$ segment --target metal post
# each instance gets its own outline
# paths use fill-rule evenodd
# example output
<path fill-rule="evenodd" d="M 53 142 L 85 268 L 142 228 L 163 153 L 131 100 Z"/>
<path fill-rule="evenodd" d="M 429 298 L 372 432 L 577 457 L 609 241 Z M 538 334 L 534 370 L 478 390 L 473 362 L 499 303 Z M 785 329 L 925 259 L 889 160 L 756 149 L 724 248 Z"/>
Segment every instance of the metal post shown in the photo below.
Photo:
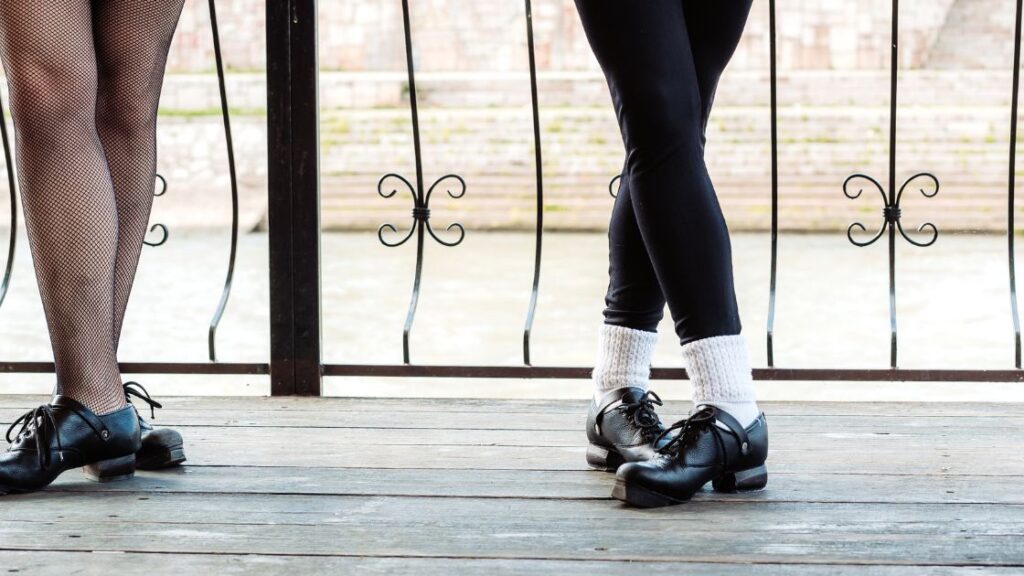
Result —
<path fill-rule="evenodd" d="M 267 69 L 269 178 L 271 389 L 273 395 L 320 395 L 321 381 L 320 245 L 317 26 L 317 0 L 269 0 L 267 4 Z"/>

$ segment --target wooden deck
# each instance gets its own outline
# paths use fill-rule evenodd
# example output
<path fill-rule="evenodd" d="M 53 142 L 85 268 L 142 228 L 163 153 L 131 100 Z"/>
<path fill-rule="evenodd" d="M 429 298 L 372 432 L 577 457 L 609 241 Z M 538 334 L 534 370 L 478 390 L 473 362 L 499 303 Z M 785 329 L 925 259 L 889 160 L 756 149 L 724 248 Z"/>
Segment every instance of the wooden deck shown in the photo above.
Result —
<path fill-rule="evenodd" d="M 129 574 L 503 574 L 900 575 L 1024 574 L 1024 405 L 874 404 L 766 404 L 772 445 L 769 489 L 749 495 L 700 494 L 687 505 L 648 511 L 625 508 L 609 498 L 612 476 L 584 469 L 583 402 L 326 399 L 181 399 L 169 399 L 156 424 L 179 427 L 187 436 L 190 465 L 165 473 L 142 473 L 133 481 L 100 486 L 70 472 L 46 493 L 0 499 L 0 573 L 60 575 L 104 573 L 127 568 Z M 0 396 L 0 421 L 7 422 L 43 399 Z M 662 412 L 667 418 L 684 413 L 684 404 L 671 402 Z"/>

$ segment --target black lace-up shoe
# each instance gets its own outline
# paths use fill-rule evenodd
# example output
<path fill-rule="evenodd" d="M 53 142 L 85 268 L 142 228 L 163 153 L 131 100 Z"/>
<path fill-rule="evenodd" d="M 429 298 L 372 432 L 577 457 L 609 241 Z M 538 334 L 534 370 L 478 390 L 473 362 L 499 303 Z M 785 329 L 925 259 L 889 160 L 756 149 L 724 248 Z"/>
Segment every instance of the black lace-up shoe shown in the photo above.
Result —
<path fill-rule="evenodd" d="M 11 444 L 7 452 L 0 454 L 0 495 L 36 491 L 46 487 L 65 471 L 82 466 L 87 477 L 97 481 L 109 481 L 133 477 L 135 469 L 135 453 L 141 445 L 138 417 L 134 409 L 130 406 L 104 416 L 98 416 L 74 400 L 57 395 L 52 402 L 30 411 L 19 418 L 8 428 L 7 439 Z M 15 428 L 18 433 L 12 438 Z"/>
<path fill-rule="evenodd" d="M 660 398 L 653 392 L 634 387 L 626 387 L 610 391 L 601 398 L 600 403 L 595 399 L 591 405 L 587 425 L 587 433 L 589 444 L 586 456 L 588 464 L 591 468 L 613 472 L 624 463 L 646 460 L 655 455 L 655 441 L 665 430 L 655 410 L 654 405 L 662 405 Z"/>
<path fill-rule="evenodd" d="M 158 470 L 179 465 L 186 461 L 181 434 L 175 430 L 167 428 L 156 429 L 139 415 L 138 417 L 141 430 L 141 438 L 142 446 L 136 455 L 136 467 L 141 470 Z M 149 405 L 151 412 L 151 417 L 155 420 L 155 408 L 163 408 L 160 403 L 151 398 L 147 390 L 136 382 L 127 382 L 124 386 L 126 398 L 131 404 L 134 397 Z"/>
<path fill-rule="evenodd" d="M 714 489 L 721 492 L 751 491 L 764 488 L 767 482 L 766 460 L 768 451 L 768 435 L 764 414 L 745 429 L 730 415 L 711 406 L 699 406 L 690 417 L 671 426 L 662 435 L 668 436 L 677 431 L 670 441 L 659 448 L 657 456 L 647 461 L 627 464 L 619 468 L 612 496 L 624 502 L 641 507 L 655 507 L 682 503 L 688 500 L 709 481 L 713 483 Z"/>

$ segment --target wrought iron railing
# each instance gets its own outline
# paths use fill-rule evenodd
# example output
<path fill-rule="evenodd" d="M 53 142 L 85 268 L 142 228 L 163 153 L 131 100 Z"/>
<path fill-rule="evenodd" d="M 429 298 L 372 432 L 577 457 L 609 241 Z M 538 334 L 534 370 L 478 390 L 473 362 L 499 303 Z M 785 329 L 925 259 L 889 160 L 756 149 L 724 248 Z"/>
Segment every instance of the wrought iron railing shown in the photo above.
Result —
<path fill-rule="evenodd" d="M 209 328 L 209 363 L 125 363 L 125 372 L 229 374 L 270 374 L 272 394 L 319 394 L 323 376 L 356 376 L 506 378 L 589 378 L 590 367 L 534 366 L 531 361 L 531 333 L 538 310 L 544 230 L 544 172 L 531 0 L 524 0 L 531 97 L 536 176 L 536 209 L 534 267 L 523 332 L 523 365 L 514 366 L 413 365 L 410 339 L 422 286 L 424 245 L 428 237 L 445 246 L 458 246 L 467 232 L 460 223 L 447 224 L 448 237 L 431 227 L 430 198 L 435 191 L 443 190 L 453 198 L 461 198 L 472 183 L 455 174 L 446 174 L 426 187 L 424 180 L 413 40 L 409 0 L 401 0 L 413 138 L 414 180 L 393 172 L 381 176 L 376 193 L 387 199 L 407 190 L 412 198 L 411 226 L 403 236 L 394 224 L 383 223 L 376 233 L 381 243 L 395 248 L 415 239 L 417 249 L 410 300 L 402 335 L 402 365 L 324 364 L 321 355 L 320 234 L 316 0 L 285 0 L 267 3 L 269 197 L 271 356 L 267 363 L 217 363 L 216 332 L 231 293 L 238 237 L 238 193 L 226 92 L 214 0 L 209 1 L 229 165 L 233 211 L 231 255 L 222 295 Z M 888 234 L 889 309 L 891 350 L 889 367 L 877 369 L 809 369 L 777 367 L 775 354 L 778 281 L 779 207 L 777 17 L 775 0 L 769 0 L 771 187 L 771 246 L 767 333 L 767 367 L 754 369 L 755 378 L 763 380 L 813 380 L 1024 381 L 1014 262 L 1014 207 L 1022 0 L 1016 0 L 1010 142 L 1007 226 L 1010 310 L 1014 332 L 1014 370 L 908 370 L 898 368 L 895 247 L 898 235 L 913 245 L 926 248 L 938 240 L 938 226 L 927 221 L 916 228 L 923 238 L 907 233 L 902 224 L 901 200 L 905 191 L 916 189 L 928 198 L 939 192 L 939 178 L 928 172 L 917 173 L 896 186 L 899 0 L 892 0 L 888 187 L 868 174 L 856 173 L 836 185 L 850 199 L 860 198 L 865 186 L 876 189 L 882 198 L 882 224 L 870 238 L 857 239 L 868 227 L 856 221 L 845 231 L 850 242 L 865 249 Z M 51 363 L 0 362 L 0 371 L 37 372 L 53 370 Z M 0 296 L 1 305 L 10 279 L 15 235 L 13 230 Z M 654 368 L 653 378 L 686 378 L 685 370 Z M 9 173 L 12 169 L 5 126 L 2 133 Z M 17 222 L 14 206 L 14 181 L 11 177 L 12 230 Z M 160 230 L 165 242 L 167 229 L 155 224 L 152 231 Z M 617 176 L 608 185 L 614 197 Z"/>

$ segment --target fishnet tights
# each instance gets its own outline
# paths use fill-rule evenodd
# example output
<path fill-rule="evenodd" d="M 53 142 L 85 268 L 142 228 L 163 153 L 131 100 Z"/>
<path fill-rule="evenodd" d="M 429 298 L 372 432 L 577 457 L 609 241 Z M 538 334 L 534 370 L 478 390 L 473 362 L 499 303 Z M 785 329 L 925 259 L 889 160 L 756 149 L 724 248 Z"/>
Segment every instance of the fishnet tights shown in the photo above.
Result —
<path fill-rule="evenodd" d="M 0 0 L 0 56 L 7 76 L 16 135 L 17 163 L 27 232 L 56 364 L 58 393 L 72 397 L 101 415 L 126 406 L 115 353 L 149 218 L 154 188 L 156 156 L 156 115 L 167 52 L 185 0 Z"/>

